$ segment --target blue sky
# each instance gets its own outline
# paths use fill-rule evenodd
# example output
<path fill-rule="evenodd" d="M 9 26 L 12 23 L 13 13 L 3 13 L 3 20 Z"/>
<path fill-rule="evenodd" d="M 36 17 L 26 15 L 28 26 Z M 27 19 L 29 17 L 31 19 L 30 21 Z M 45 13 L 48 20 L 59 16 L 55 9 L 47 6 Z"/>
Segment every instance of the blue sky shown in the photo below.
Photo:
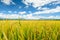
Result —
<path fill-rule="evenodd" d="M 60 19 L 60 0 L 0 0 L 0 18 L 14 19 L 20 19 L 18 18 L 27 19 Z"/>

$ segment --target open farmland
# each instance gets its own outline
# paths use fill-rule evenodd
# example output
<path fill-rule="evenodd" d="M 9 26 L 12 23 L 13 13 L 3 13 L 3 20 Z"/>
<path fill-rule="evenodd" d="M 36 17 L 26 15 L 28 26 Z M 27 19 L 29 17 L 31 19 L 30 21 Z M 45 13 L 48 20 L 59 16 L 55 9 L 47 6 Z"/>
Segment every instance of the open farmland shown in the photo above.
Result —
<path fill-rule="evenodd" d="M 52 20 L 0 20 L 0 40 L 60 40 L 60 21 Z"/>

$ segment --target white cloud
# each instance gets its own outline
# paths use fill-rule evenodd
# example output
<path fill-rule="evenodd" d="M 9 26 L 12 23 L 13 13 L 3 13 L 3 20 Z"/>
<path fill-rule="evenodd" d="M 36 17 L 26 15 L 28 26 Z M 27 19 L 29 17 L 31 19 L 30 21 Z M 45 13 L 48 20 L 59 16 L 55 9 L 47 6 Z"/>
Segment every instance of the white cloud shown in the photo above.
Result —
<path fill-rule="evenodd" d="M 40 7 L 51 2 L 56 1 L 60 1 L 58 0 L 23 0 L 23 4 L 24 3 L 27 5 L 31 5 L 32 2 L 32 6 L 36 8 L 36 7 Z"/>
<path fill-rule="evenodd" d="M 10 19 L 18 19 L 19 15 L 17 14 L 8 14 L 0 13 L 0 18 L 1 18 L 5 19 L 3 18 Z"/>
<path fill-rule="evenodd" d="M 17 11 L 12 12 L 15 13 L 17 13 Z"/>
<path fill-rule="evenodd" d="M 32 15 L 32 14 L 23 15 L 15 14 L 8 14 L 0 13 L 0 18 L 7 19 L 17 19 L 21 18 L 26 19 L 40 19 L 38 18 L 37 17 Z"/>
<path fill-rule="evenodd" d="M 26 11 L 20 12 L 19 11 L 18 14 L 8 14 L 0 13 L 0 18 L 4 18 L 13 19 L 18 19 L 20 16 L 20 18 L 29 19 L 42 19 L 40 18 L 49 19 L 60 19 L 60 16 L 47 16 L 49 17 L 41 16 L 32 16 L 35 14 L 46 14 L 51 13 L 60 12 L 60 7 L 59 6 L 53 9 L 45 8 L 41 8 L 41 6 L 42 6 L 49 3 L 54 1 L 58 1 L 57 4 L 60 3 L 60 1 L 58 0 L 23 0 L 23 4 L 24 3 L 27 5 L 24 7 L 28 8 L 29 6 L 29 4 L 30 6 L 32 2 L 32 6 L 39 9 L 36 10 L 38 10 L 42 9 L 44 11 L 39 11 L 32 13 L 33 12 L 29 11 L 30 14 L 27 14 Z M 15 4 L 15 3 L 11 1 L 13 0 L 1 0 L 1 2 L 6 3 L 4 4 L 10 5 L 10 3 Z M 10 13 L 11 13 L 13 12 L 11 11 L 7 11 Z M 17 12 L 16 10 L 15 12 L 12 13 L 18 13 Z M 22 6 L 18 7 L 21 8 L 21 7 Z M 22 15 L 25 14 L 27 15 Z M 54 4 L 54 3 L 53 2 L 53 4 Z"/>
<path fill-rule="evenodd" d="M 60 4 L 60 0 L 58 1 L 52 3 L 54 4 Z"/>
<path fill-rule="evenodd" d="M 12 13 L 12 11 L 8 11 L 8 13 Z"/>
<path fill-rule="evenodd" d="M 43 16 L 33 16 L 33 14 L 22 15 L 24 16 L 17 14 L 8 14 L 0 13 L 0 18 L 7 19 L 17 19 L 21 18 L 26 19 L 60 19 L 60 16 L 47 16 L 49 17 Z"/>
<path fill-rule="evenodd" d="M 28 5 L 23 8 L 28 8 L 29 6 Z"/>
<path fill-rule="evenodd" d="M 15 5 L 17 5 L 12 1 L 11 3 Z"/>
<path fill-rule="evenodd" d="M 60 19 L 60 16 L 52 16 L 54 15 L 50 16 L 33 16 L 33 14 L 29 14 L 22 16 L 24 19 Z"/>
<path fill-rule="evenodd" d="M 51 13 L 60 12 L 60 7 L 58 5 L 56 8 L 52 9 L 44 9 L 44 11 L 38 11 L 33 14 L 46 14 Z"/>
<path fill-rule="evenodd" d="M 2 0 L 0 1 L 8 5 L 10 4 L 12 0 Z"/>
<path fill-rule="evenodd" d="M 24 11 L 22 12 L 18 12 L 18 14 L 22 14 L 20 15 L 27 13 Z"/>
<path fill-rule="evenodd" d="M 60 16 L 49 16 L 48 19 L 60 19 Z"/>
<path fill-rule="evenodd" d="M 2 0 L 0 1 L 6 4 L 6 5 L 10 5 L 10 3 L 15 4 L 15 3 L 11 1 L 13 0 Z"/>
<path fill-rule="evenodd" d="M 29 14 L 21 16 L 25 19 L 40 19 L 36 16 L 33 16 L 33 14 Z"/>
<path fill-rule="evenodd" d="M 38 7 L 37 10 L 49 10 L 49 8 L 44 8 Z"/>

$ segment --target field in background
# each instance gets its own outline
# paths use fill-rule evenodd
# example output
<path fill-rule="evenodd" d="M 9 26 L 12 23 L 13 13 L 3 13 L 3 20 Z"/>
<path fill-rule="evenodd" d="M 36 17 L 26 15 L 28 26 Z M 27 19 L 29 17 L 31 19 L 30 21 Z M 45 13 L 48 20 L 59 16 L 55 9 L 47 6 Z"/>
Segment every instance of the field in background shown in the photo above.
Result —
<path fill-rule="evenodd" d="M 0 40 L 60 40 L 60 21 L 52 20 L 0 20 Z"/>

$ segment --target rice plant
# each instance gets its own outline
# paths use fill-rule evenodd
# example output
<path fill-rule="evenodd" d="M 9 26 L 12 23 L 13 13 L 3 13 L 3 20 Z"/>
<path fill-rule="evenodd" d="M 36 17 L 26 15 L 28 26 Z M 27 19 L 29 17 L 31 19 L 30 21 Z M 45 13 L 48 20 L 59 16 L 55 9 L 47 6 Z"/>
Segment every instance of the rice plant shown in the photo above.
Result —
<path fill-rule="evenodd" d="M 51 21 L 47 20 L 48 21 L 44 20 L 43 21 L 41 20 L 28 20 L 30 21 L 26 20 L 28 21 L 24 20 L 2 20 L 4 21 L 0 20 L 0 40 L 60 40 L 60 21 L 50 20 Z"/>

